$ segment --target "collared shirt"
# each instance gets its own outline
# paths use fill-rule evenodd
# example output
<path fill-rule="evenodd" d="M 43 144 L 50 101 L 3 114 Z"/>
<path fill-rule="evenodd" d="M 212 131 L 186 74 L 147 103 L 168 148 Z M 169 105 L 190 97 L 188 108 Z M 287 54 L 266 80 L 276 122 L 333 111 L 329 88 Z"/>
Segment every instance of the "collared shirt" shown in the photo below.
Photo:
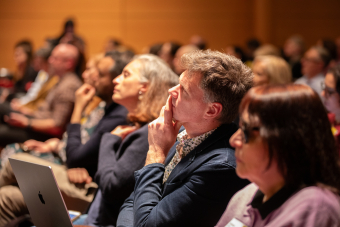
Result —
<path fill-rule="evenodd" d="M 176 147 L 176 152 L 174 156 L 170 162 L 165 168 L 165 170 L 163 179 L 163 183 L 165 183 L 170 175 L 172 171 L 181 160 L 182 159 L 193 150 L 207 138 L 212 134 L 215 129 L 212 130 L 207 132 L 199 136 L 192 138 L 188 138 L 189 136 L 185 130 L 178 134 L 177 139 L 178 142 L 179 140 L 179 144 Z"/>
<path fill-rule="evenodd" d="M 260 214 L 262 219 L 265 219 L 270 213 L 278 208 L 290 197 L 298 190 L 296 188 L 292 189 L 285 187 L 283 187 L 270 198 L 265 202 L 263 202 L 264 195 L 259 189 L 256 193 L 253 199 L 250 204 L 253 208 L 256 208 L 259 212 Z"/>
<path fill-rule="evenodd" d="M 295 81 L 295 84 L 302 84 L 306 85 L 310 87 L 320 95 L 318 96 L 321 96 L 322 88 L 322 83 L 324 80 L 324 74 L 321 73 L 312 78 L 309 78 L 304 75 L 304 76 L 300 78 Z"/>
<path fill-rule="evenodd" d="M 25 96 L 21 97 L 19 100 L 21 105 L 24 105 L 33 100 L 37 97 L 39 92 L 41 88 L 47 80 L 49 78 L 48 74 L 44 70 L 40 70 L 35 80 L 27 92 Z"/>

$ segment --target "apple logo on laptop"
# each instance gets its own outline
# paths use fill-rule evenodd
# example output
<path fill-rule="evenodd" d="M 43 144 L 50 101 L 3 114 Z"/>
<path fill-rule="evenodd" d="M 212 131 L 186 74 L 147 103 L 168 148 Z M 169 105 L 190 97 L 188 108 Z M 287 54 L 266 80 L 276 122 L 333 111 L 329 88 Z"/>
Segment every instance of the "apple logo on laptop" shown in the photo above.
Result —
<path fill-rule="evenodd" d="M 45 203 L 45 202 L 43 198 L 42 194 L 40 194 L 40 190 L 38 195 L 40 200 L 44 205 Z"/>

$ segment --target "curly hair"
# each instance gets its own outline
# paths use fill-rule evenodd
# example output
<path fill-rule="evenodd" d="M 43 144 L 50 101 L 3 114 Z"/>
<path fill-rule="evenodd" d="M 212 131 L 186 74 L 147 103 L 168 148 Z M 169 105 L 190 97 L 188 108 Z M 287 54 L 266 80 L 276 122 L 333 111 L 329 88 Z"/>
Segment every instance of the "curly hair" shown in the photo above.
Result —
<path fill-rule="evenodd" d="M 197 73 L 202 74 L 202 79 L 200 85 L 204 92 L 204 102 L 217 102 L 221 104 L 223 108 L 218 120 L 222 123 L 230 123 L 237 117 L 239 105 L 244 95 L 253 85 L 253 75 L 251 70 L 235 57 L 217 51 L 205 50 L 206 51 L 198 50 L 183 55 L 181 59 L 181 65 L 190 73 L 187 75 L 191 76 Z"/>

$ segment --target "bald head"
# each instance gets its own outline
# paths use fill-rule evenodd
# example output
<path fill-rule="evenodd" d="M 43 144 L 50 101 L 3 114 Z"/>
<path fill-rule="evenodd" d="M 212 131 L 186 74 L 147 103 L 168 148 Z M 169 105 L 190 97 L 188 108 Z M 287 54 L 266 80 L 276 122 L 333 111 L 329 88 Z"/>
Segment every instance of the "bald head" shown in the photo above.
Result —
<path fill-rule="evenodd" d="M 180 47 L 177 51 L 175 56 L 173 64 L 174 64 L 174 70 L 178 76 L 179 75 L 185 70 L 181 65 L 181 58 L 184 54 L 192 52 L 198 50 L 198 49 L 199 48 L 194 45 L 186 45 L 181 47 Z"/>
<path fill-rule="evenodd" d="M 75 69 L 78 61 L 79 56 L 79 52 L 77 48 L 74 46 L 70 44 L 58 44 L 53 50 L 51 55 L 49 59 L 50 67 L 50 73 L 61 76 L 68 72 L 74 72 Z"/>

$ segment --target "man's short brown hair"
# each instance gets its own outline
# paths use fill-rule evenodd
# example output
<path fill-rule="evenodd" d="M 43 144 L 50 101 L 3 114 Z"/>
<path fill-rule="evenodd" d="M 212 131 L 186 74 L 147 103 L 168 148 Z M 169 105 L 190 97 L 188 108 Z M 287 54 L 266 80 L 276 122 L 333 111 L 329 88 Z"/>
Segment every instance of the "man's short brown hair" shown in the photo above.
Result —
<path fill-rule="evenodd" d="M 238 59 L 232 56 L 217 51 L 205 50 L 205 51 L 199 50 L 182 55 L 181 62 L 184 68 L 188 71 L 189 75 L 193 75 L 195 73 L 199 73 L 203 76 L 200 85 L 204 92 L 204 102 L 217 102 L 222 104 L 223 108 L 218 120 L 222 123 L 230 123 L 237 117 L 239 105 L 244 95 L 252 86 L 253 76 L 251 70 Z"/>

